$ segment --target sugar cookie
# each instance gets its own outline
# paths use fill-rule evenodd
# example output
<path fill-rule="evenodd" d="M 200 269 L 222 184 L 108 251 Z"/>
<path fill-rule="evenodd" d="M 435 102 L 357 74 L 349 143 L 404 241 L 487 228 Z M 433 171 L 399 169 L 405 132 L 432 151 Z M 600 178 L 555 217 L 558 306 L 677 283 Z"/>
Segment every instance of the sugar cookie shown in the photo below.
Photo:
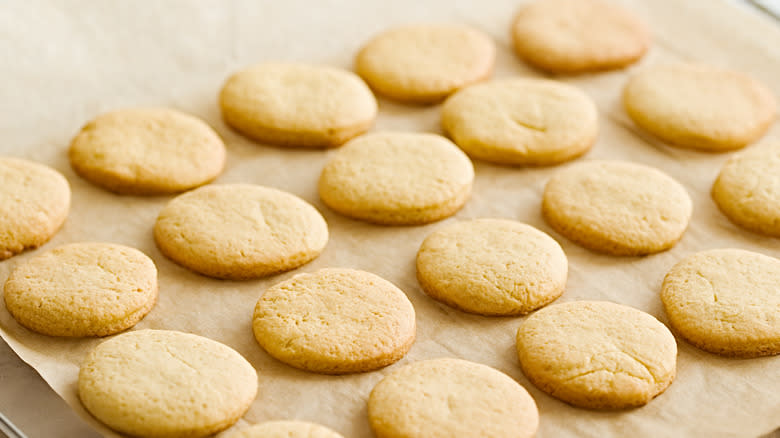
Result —
<path fill-rule="evenodd" d="M 307 274 L 299 274 L 268 289 L 258 301 L 254 311 L 253 330 L 258 343 L 273 357 L 294 367 L 318 373 L 337 374 L 371 371 L 394 363 L 406 354 L 415 339 L 415 312 L 405 294 L 391 283 L 371 273 L 356 270 L 330 268 Z"/>
<path fill-rule="evenodd" d="M 638 126 L 674 146 L 717 152 L 741 148 L 761 138 L 775 118 L 776 104 L 772 93 L 767 87 L 745 74 L 703 65 L 680 64 L 646 68 L 632 76 L 626 84 L 623 95 L 623 103 L 628 114 Z"/>
<path fill-rule="evenodd" d="M 771 144 L 755 147 L 735 155 L 728 160 L 722 168 L 712 188 L 711 195 L 718 207 L 732 222 L 746 229 L 771 236 L 780 237 L 780 167 L 780 141 Z"/>
<path fill-rule="evenodd" d="M 576 73 L 621 68 L 637 61 L 646 53 L 650 44 L 649 34 L 643 23 L 630 13 L 617 5 L 597 0 L 545 0 L 534 2 L 522 8 L 516 16 L 512 29 L 515 52 L 528 63 L 543 70 L 558 73 Z"/>
<path fill-rule="evenodd" d="M 521 368 L 530 381 L 549 394 L 575 406 L 598 409 L 621 409 L 644 405 L 665 390 L 675 378 L 677 349 L 674 337 L 664 325 L 652 316 L 633 308 L 608 302 L 576 301 L 546 307 L 527 318 L 517 332 L 517 349 Z"/>
<path fill-rule="evenodd" d="M 353 73 L 334 68 L 301 64 L 288 64 L 266 63 L 239 72 L 228 78 L 218 98 L 225 122 L 239 132 L 257 141 L 276 145 L 293 147 L 326 148 L 339 146 L 348 140 L 367 131 L 373 123 L 377 113 L 377 102 L 370 90 L 362 80 Z"/>
<path fill-rule="evenodd" d="M 562 294 L 566 284 L 568 264 L 566 256 L 558 243 L 546 234 L 528 225 L 510 220 L 496 219 L 478 219 L 459 222 L 440 229 L 428 236 L 422 244 L 417 255 L 417 277 L 424 291 L 432 297 L 449 305 L 468 312 L 486 315 L 517 315 L 527 313 L 551 302 Z"/>
<path fill-rule="evenodd" d="M 460 437 L 529 438 L 535 436 L 539 423 L 539 415 L 535 402 L 524 388 L 507 375 L 488 366 L 458 359 L 443 358 L 417 362 L 395 370 L 378 383 L 371 392 L 368 404 L 368 415 L 371 426 L 377 438 L 417 438 Z"/>
<path fill-rule="evenodd" d="M 222 172 L 225 162 L 225 146 L 215 131 L 203 121 L 188 114 L 165 108 L 136 108 L 116 111 L 101 115 L 84 126 L 71 142 L 69 153 L 70 163 L 75 172 L 88 181 L 116 193 L 139 195 L 157 195 L 181 192 L 213 181 Z"/>
<path fill-rule="evenodd" d="M 377 92 L 387 97 L 404 102 L 419 103 L 431 103 L 439 101 L 462 87 L 489 77 L 492 72 L 495 59 L 495 46 L 491 39 L 480 31 L 461 25 L 411 25 L 388 30 L 376 36 L 363 47 L 356 57 L 356 71 Z"/>
<path fill-rule="evenodd" d="M 20 324 L 34 331 L 51 336 L 105 336 L 122 331 L 133 326 L 149 312 L 156 302 L 158 290 L 156 267 L 150 258 L 138 250 L 125 246 L 107 243 L 76 243 L 61 246 L 37 256 L 18 266 L 10 275 L 4 287 L 5 304 L 9 311 Z"/>
<path fill-rule="evenodd" d="M 87 410 L 100 421 L 118 432 L 134 436 L 164 438 L 205 437 L 225 429 L 234 423 L 246 412 L 258 392 L 257 375 L 253 367 L 236 351 L 218 342 L 196 335 L 164 330 L 141 330 L 121 334 L 102 343 L 89 353 L 81 365 L 78 382 L 79 397 Z"/>
<path fill-rule="evenodd" d="M 317 424 L 300 421 L 269 421 L 264 423 L 258 424 L 238 431 L 229 435 L 228 438 L 343 438 L 343 436 L 323 426 Z"/>
<path fill-rule="evenodd" d="M 301 199 L 289 193 L 267 187 L 245 184 L 227 184 L 206 186 L 179 196 L 171 201 L 161 212 L 154 227 L 154 238 L 162 253 L 180 265 L 207 276 L 229 279 L 246 279 L 266 276 L 296 268 L 316 258 L 324 248 L 328 239 L 327 224 L 316 209 Z"/>
<path fill-rule="evenodd" d="M 673 329 L 690 343 L 704 350 L 721 355 L 736 357 L 754 357 L 780 354 L 780 267 L 780 260 L 753 252 L 736 249 L 718 249 L 696 253 L 676 264 L 665 277 L 661 292 L 661 298 Z"/>
<path fill-rule="evenodd" d="M 349 217 L 379 224 L 394 225 L 422 224 L 439 220 L 452 215 L 464 205 L 470 195 L 474 174 L 473 166 L 467 156 L 446 138 L 432 134 L 386 132 L 366 135 L 352 141 L 339 150 L 324 168 L 319 180 L 319 194 L 324 203 L 334 210 Z"/>
<path fill-rule="evenodd" d="M 51 239 L 64 223 L 69 211 L 71 195 L 69 183 L 60 173 L 44 165 L 25 160 L 4 157 L 0 157 L 0 221 L 0 260 L 6 259 L 27 249 L 36 248 Z"/>
<path fill-rule="evenodd" d="M 442 108 L 442 127 L 458 146 L 472 157 L 499 164 L 524 165 L 552 165 L 573 159 L 587 152 L 595 142 L 598 131 L 598 118 L 595 104 L 587 95 L 575 87 L 555 81 L 535 79 L 508 79 L 469 86 L 448 98 Z"/>
<path fill-rule="evenodd" d="M 542 212 L 549 225 L 561 234 L 578 244 L 595 251 L 616 255 L 645 255 L 669 249 L 679 241 L 687 227 L 692 213 L 692 202 L 684 187 L 667 175 L 656 169 L 635 163 L 614 161 L 588 161 L 572 165 L 560 171 L 549 180 L 544 190 Z"/>

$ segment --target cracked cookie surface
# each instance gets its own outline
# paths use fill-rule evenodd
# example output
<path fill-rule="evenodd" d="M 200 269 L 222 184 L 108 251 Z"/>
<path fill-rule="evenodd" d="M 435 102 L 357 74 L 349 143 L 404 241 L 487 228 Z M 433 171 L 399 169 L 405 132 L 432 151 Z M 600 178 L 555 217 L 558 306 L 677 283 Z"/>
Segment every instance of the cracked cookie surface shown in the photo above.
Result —
<path fill-rule="evenodd" d="M 267 187 L 247 184 L 227 184 L 206 186 L 179 196 L 168 203 L 158 216 L 154 229 L 155 240 L 162 253 L 177 263 L 196 272 L 212 277 L 239 280 L 266 276 L 296 268 L 316 258 L 324 248 L 328 239 L 327 223 L 315 208 L 303 200 L 289 193 Z"/>
<path fill-rule="evenodd" d="M 517 332 L 517 353 L 522 370 L 531 382 L 550 395 L 576 406 L 597 409 L 622 409 L 644 405 L 665 390 L 675 378 L 677 349 L 675 338 L 665 326 L 651 315 L 630 307 L 608 302 L 586 301 L 575 301 L 549 306 L 535 313 L 523 322 Z"/>
<path fill-rule="evenodd" d="M 416 362 L 395 370 L 378 383 L 371 392 L 368 403 L 368 415 L 371 426 L 378 438 L 434 438 L 457 437 L 529 438 L 536 433 L 539 423 L 539 414 L 535 402 L 523 387 L 509 376 L 488 366 L 459 359 L 443 358 Z"/>
<path fill-rule="evenodd" d="M 515 315 L 524 314 L 543 306 L 556 299 L 563 293 L 566 284 L 568 265 L 566 256 L 558 243 L 548 235 L 528 225 L 515 221 L 500 219 L 478 219 L 459 222 L 437 230 L 425 239 L 416 255 L 417 277 L 424 291 L 430 296 L 449 305 L 468 312 L 486 315 Z"/>
<path fill-rule="evenodd" d="M 414 309 L 405 294 L 391 283 L 371 273 L 349 269 L 328 268 L 311 273 L 297 275 L 266 290 L 256 304 L 253 320 L 253 329 L 256 340 L 273 357 L 296 368 L 324 374 L 339 374 L 371 371 L 391 364 L 402 358 L 414 342 L 416 326 Z"/>
<path fill-rule="evenodd" d="M 100 344 L 88 354 L 81 365 L 78 381 L 79 396 L 86 409 L 99 420 L 116 431 L 133 436 L 164 438 L 205 437 L 225 429 L 237 421 L 246 411 L 256 396 L 258 387 L 257 375 L 252 365 L 234 350 L 223 344 L 197 335 L 165 330 L 138 330 L 119 335 Z"/>
<path fill-rule="evenodd" d="M 661 298 L 673 329 L 690 343 L 706 351 L 730 357 L 756 357 L 780 354 L 780 278 L 780 260 L 758 253 L 737 249 L 716 249 L 693 254 L 676 264 L 665 277 L 661 291 Z"/>
<path fill-rule="evenodd" d="M 5 303 L 9 311 L 20 324 L 36 332 L 52 336 L 82 337 L 87 336 L 104 336 L 120 332 L 134 325 L 144 317 L 156 303 L 158 291 L 157 270 L 152 260 L 147 256 L 134 248 L 108 243 L 76 243 L 61 246 L 35 257 L 20 265 L 12 272 L 4 286 Z"/>
<path fill-rule="evenodd" d="M 442 108 L 442 127 L 455 143 L 471 157 L 499 164 L 540 166 L 556 164 L 573 159 L 587 152 L 596 140 L 598 129 L 598 117 L 595 105 L 588 96 L 577 88 L 557 81 L 534 79 L 509 79 L 474 85 L 459 91 L 446 100 Z"/>

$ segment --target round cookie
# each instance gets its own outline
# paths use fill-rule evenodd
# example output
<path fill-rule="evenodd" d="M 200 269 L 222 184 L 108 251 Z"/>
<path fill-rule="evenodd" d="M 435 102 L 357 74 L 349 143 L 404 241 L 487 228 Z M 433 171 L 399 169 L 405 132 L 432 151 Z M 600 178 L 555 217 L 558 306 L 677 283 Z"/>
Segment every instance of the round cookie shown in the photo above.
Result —
<path fill-rule="evenodd" d="M 348 140 L 367 131 L 373 123 L 378 110 L 376 99 L 363 81 L 353 73 L 336 68 L 299 64 L 266 63 L 236 73 L 227 80 L 220 93 L 219 102 L 225 122 L 240 133 L 260 142 L 281 146 L 315 148 L 326 148 L 339 146 Z"/>
<path fill-rule="evenodd" d="M 491 75 L 495 60 L 495 46 L 490 37 L 470 27 L 459 25 L 411 25 L 388 30 L 374 37 L 358 53 L 355 64 L 357 73 L 377 92 L 389 98 L 408 103 L 432 103 L 440 101 L 462 87 L 486 79 Z"/>
<path fill-rule="evenodd" d="M 177 263 L 196 272 L 212 277 L 236 280 L 263 277 L 296 268 L 311 261 L 319 255 L 326 245 L 328 238 L 327 224 L 315 208 L 301 199 L 289 193 L 266 187 L 247 184 L 227 184 L 206 186 L 179 196 L 170 201 L 158 216 L 154 229 L 155 240 L 162 253 Z"/>
<path fill-rule="evenodd" d="M 535 436 L 539 423 L 539 414 L 535 402 L 524 388 L 506 374 L 487 366 L 459 359 L 443 358 L 417 362 L 395 370 L 378 383 L 371 392 L 368 403 L 368 416 L 371 427 L 378 438 L 427 438 L 460 437 L 529 438 Z"/>
<path fill-rule="evenodd" d="M 540 69 L 556 73 L 577 73 L 622 68 L 639 60 L 649 48 L 650 37 L 645 25 L 629 12 L 615 4 L 597 0 L 538 0 L 520 9 L 511 29 L 516 54 L 530 64 Z"/>
<path fill-rule="evenodd" d="M 300 421 L 268 421 L 238 431 L 229 435 L 228 438 L 343 438 L 343 436 L 323 426 L 312 423 Z"/>
<path fill-rule="evenodd" d="M 675 378 L 677 349 L 674 336 L 665 326 L 651 315 L 630 307 L 608 302 L 576 301 L 549 306 L 533 314 L 522 323 L 517 334 L 517 351 L 522 370 L 533 384 L 554 397 L 576 406 L 597 409 L 622 409 L 644 405 L 665 390 Z"/>
<path fill-rule="evenodd" d="M 470 196 L 474 175 L 473 166 L 467 156 L 446 138 L 432 134 L 386 132 L 365 135 L 350 142 L 337 152 L 325 166 L 319 180 L 319 194 L 324 203 L 337 212 L 356 219 L 379 224 L 392 225 L 408 225 L 429 223 L 452 215 L 463 206 Z"/>
<path fill-rule="evenodd" d="M 25 160 L 4 157 L 0 157 L 0 221 L 0 260 L 6 259 L 27 249 L 36 248 L 51 239 L 64 223 L 69 211 L 71 195 L 69 183 L 60 173 L 47 166 Z"/>
<path fill-rule="evenodd" d="M 780 174 L 780 141 L 763 146 L 758 146 L 732 156 L 723 166 L 712 188 L 711 195 L 718 207 L 732 222 L 748 230 L 780 238 L 780 178 L 776 177 Z"/>
<path fill-rule="evenodd" d="M 159 195 L 181 192 L 211 182 L 222 172 L 225 162 L 225 145 L 215 131 L 202 120 L 185 113 L 165 108 L 137 108 L 121 110 L 100 115 L 84 126 L 71 142 L 69 153 L 70 163 L 75 172 L 92 183 L 116 193 L 138 195 Z"/>
<path fill-rule="evenodd" d="M 533 227 L 516 221 L 497 219 L 478 219 L 459 222 L 440 229 L 428 236 L 422 244 L 417 254 L 417 278 L 424 291 L 430 296 L 449 305 L 468 312 L 486 315 L 518 315 L 528 313 L 557 299 L 563 292 L 566 284 L 568 265 L 567 259 L 559 244 L 549 236 Z"/>
<path fill-rule="evenodd" d="M 669 249 L 679 241 L 687 227 L 692 213 L 692 202 L 684 187 L 663 172 L 647 166 L 628 162 L 610 161 L 588 161 L 571 165 L 555 174 L 548 182 L 543 193 L 542 213 L 548 224 L 558 232 L 576 243 L 594 251 L 615 255 L 646 255 Z"/>
<path fill-rule="evenodd" d="M 404 293 L 391 283 L 371 273 L 356 270 L 331 268 L 305 274 L 300 274 L 267 289 L 258 301 L 254 311 L 253 329 L 256 340 L 273 357 L 296 368 L 324 374 L 341 374 L 371 371 L 392 364 L 404 356 L 414 342 L 416 326 L 414 309 Z"/>
<path fill-rule="evenodd" d="M 575 87 L 555 81 L 535 79 L 509 79 L 474 85 L 463 89 L 447 99 L 442 108 L 442 127 L 455 143 L 471 157 L 499 164 L 522 165 L 552 165 L 573 159 L 587 152 L 595 142 L 598 131 L 598 118 L 596 106 L 587 95 Z"/>
<path fill-rule="evenodd" d="M 7 309 L 20 324 L 36 332 L 52 336 L 82 337 L 87 336 L 104 336 L 120 332 L 133 326 L 147 314 L 156 303 L 158 293 L 157 270 L 152 260 L 140 251 L 129 247 L 107 243 L 76 243 L 58 247 L 35 257 L 20 265 L 11 273 L 4 287 L 4 296 Z"/>
<path fill-rule="evenodd" d="M 776 103 L 772 93 L 767 87 L 745 74 L 703 65 L 688 64 L 648 67 L 630 77 L 623 92 L 623 103 L 628 114 L 638 126 L 674 146 L 716 152 L 738 149 L 759 139 L 767 130 L 776 117 Z"/>
<path fill-rule="evenodd" d="M 696 253 L 677 263 L 665 277 L 661 291 L 661 298 L 671 325 L 675 332 L 697 347 L 706 351 L 730 357 L 756 357 L 780 354 L 780 260 L 753 252 L 737 249 L 718 249 Z"/>
<path fill-rule="evenodd" d="M 257 375 L 252 365 L 234 350 L 218 342 L 196 335 L 164 330 L 140 330 L 118 335 L 100 344 L 87 355 L 81 366 L 78 381 L 79 396 L 85 408 L 96 418 L 115 431 L 132 436 L 162 438 L 206 437 L 229 427 L 245 413 L 256 396 L 258 387 Z"/>

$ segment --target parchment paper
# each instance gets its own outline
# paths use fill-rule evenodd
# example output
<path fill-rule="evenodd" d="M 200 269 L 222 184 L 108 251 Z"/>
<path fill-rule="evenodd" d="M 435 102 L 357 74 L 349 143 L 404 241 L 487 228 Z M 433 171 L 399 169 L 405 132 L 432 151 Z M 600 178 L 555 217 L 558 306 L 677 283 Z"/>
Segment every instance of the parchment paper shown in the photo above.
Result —
<path fill-rule="evenodd" d="M 424 296 L 415 279 L 414 257 L 421 241 L 434 230 L 456 219 L 503 217 L 524 221 L 559 239 L 570 260 L 569 286 L 559 302 L 581 299 L 608 300 L 640 308 L 666 321 L 658 295 L 664 273 L 677 261 L 694 252 L 710 248 L 740 247 L 780 258 L 780 241 L 742 231 L 728 222 L 709 198 L 709 188 L 728 154 L 714 155 L 673 149 L 637 131 L 623 111 L 618 101 L 628 71 L 558 78 L 581 87 L 596 100 L 600 113 L 600 139 L 585 159 L 604 158 L 642 162 L 670 173 L 688 189 L 694 201 L 694 217 L 682 241 L 670 251 L 642 258 L 619 258 L 590 253 L 554 233 L 540 217 L 540 199 L 544 183 L 557 168 L 528 169 L 499 167 L 477 162 L 473 197 L 455 219 L 420 227 L 379 227 L 346 219 L 328 210 L 318 199 L 315 180 L 331 152 L 286 150 L 255 144 L 230 131 L 220 119 L 215 98 L 226 75 L 246 65 L 267 60 L 303 61 L 349 68 L 359 46 L 380 29 L 409 22 L 459 22 L 472 25 L 495 37 L 499 48 L 495 77 L 542 76 L 516 60 L 510 49 L 508 29 L 519 0 L 469 1 L 437 0 L 369 1 L 345 0 L 106 2 L 96 1 L 4 1 L 0 10 L 0 133 L 0 153 L 41 161 L 61 171 L 72 184 L 74 203 L 65 227 L 43 248 L 0 262 L 0 282 L 18 264 L 57 245 L 77 241 L 109 241 L 134 246 L 151 256 L 159 268 L 160 302 L 136 328 L 164 328 L 196 333 L 228 344 L 249 359 L 258 371 L 261 392 L 239 426 L 264 420 L 294 418 L 320 422 L 350 437 L 371 437 L 364 406 L 371 388 L 388 372 L 412 361 L 441 357 L 459 357 L 493 366 L 518 380 L 536 399 L 542 416 L 539 437 L 757 436 L 780 426 L 780 357 L 745 360 L 726 359 L 700 351 L 680 339 L 677 378 L 667 391 L 644 408 L 618 412 L 595 412 L 571 407 L 535 389 L 521 373 L 515 356 L 514 335 L 523 318 L 492 318 L 468 315 L 442 305 Z M 246 182 L 274 186 L 301 196 L 322 211 L 330 227 L 331 240 L 320 258 L 296 271 L 263 280 L 239 282 L 213 280 L 185 270 L 163 257 L 154 245 L 151 230 L 157 214 L 170 197 L 145 198 L 116 196 L 86 183 L 75 175 L 65 159 L 68 142 L 84 122 L 104 111 L 135 105 L 174 106 L 206 119 L 225 139 L 229 153 L 226 170 L 217 182 Z M 336 377 L 301 372 L 271 359 L 255 342 L 250 325 L 253 306 L 266 287 L 299 272 L 310 272 L 325 267 L 349 267 L 371 271 L 393 282 L 407 293 L 417 312 L 418 338 L 408 355 L 397 364 L 376 372 Z M 685 59 L 748 71 L 780 95 L 780 28 L 770 20 L 727 1 L 632 1 L 623 2 L 646 21 L 654 33 L 654 46 L 638 67 Z M 117 436 L 86 414 L 77 397 L 76 384 L 79 361 L 100 339 L 53 339 L 24 330 L 0 305 L 0 334 L 22 359 L 34 367 L 67 403 L 105 436 Z M 376 129 L 440 132 L 438 107 L 403 106 L 382 100 Z M 780 128 L 776 122 L 764 142 L 780 138 Z"/>

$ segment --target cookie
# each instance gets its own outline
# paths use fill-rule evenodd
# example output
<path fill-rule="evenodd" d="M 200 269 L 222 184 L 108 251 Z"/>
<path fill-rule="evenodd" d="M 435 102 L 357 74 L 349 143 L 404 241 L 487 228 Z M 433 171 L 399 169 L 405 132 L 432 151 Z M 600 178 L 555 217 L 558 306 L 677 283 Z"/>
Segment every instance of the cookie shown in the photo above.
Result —
<path fill-rule="evenodd" d="M 316 373 L 341 374 L 371 371 L 394 363 L 404 356 L 414 342 L 416 326 L 414 309 L 404 293 L 391 283 L 371 273 L 356 270 L 331 268 L 305 274 L 300 274 L 267 289 L 258 301 L 254 311 L 253 328 L 256 341 L 273 357 L 291 366 Z"/>
<path fill-rule="evenodd" d="M 140 330 L 119 335 L 100 344 L 87 355 L 81 365 L 78 380 L 79 396 L 85 408 L 96 418 L 115 431 L 132 436 L 162 438 L 206 437 L 229 427 L 246 412 L 256 396 L 258 387 L 257 375 L 252 365 L 234 350 L 218 342 L 196 335 L 164 330 Z"/>
<path fill-rule="evenodd" d="M 638 126 L 673 146 L 713 152 L 727 151 L 741 148 L 761 138 L 776 118 L 776 103 L 772 93 L 767 87 L 745 74 L 704 65 L 690 64 L 656 66 L 644 69 L 630 77 L 623 92 L 623 103 L 628 114 Z"/>
<path fill-rule="evenodd" d="M 718 249 L 700 252 L 687 257 L 675 265 L 665 277 L 661 291 L 661 298 L 673 330 L 689 342 L 702 350 L 730 357 L 756 357 L 780 354 L 780 270 L 780 260 L 753 252 L 737 249 Z"/>
<path fill-rule="evenodd" d="M 343 436 L 326 427 L 311 423 L 300 421 L 268 421 L 238 431 L 229 435 L 228 438 L 343 438 Z"/>
<path fill-rule="evenodd" d="M 324 167 L 319 180 L 319 194 L 324 203 L 337 212 L 355 219 L 386 225 L 409 225 L 429 223 L 451 216 L 464 205 L 470 196 L 474 175 L 473 166 L 468 157 L 446 138 L 432 134 L 386 132 L 365 135 L 350 142 L 338 151 Z"/>
<path fill-rule="evenodd" d="M 71 142 L 69 153 L 70 163 L 75 172 L 91 183 L 120 194 L 141 195 L 161 195 L 182 192 L 213 181 L 222 171 L 225 164 L 225 145 L 213 129 L 203 121 L 189 114 L 166 108 L 134 108 L 107 113 L 99 116 L 84 126 Z"/>
<path fill-rule="evenodd" d="M 629 12 L 615 4 L 597 0 L 538 0 L 520 9 L 511 28 L 515 51 L 518 56 L 536 68 L 555 73 L 577 73 L 622 68 L 639 60 L 648 50 L 650 43 L 649 32 L 642 22 Z"/>
<path fill-rule="evenodd" d="M 615 255 L 635 256 L 651 254 L 669 249 L 679 241 L 687 227 L 692 214 L 692 202 L 684 187 L 672 178 L 659 170 L 635 163 L 615 161 L 589 161 L 571 165 L 555 174 L 546 184 L 543 196 L 542 213 L 548 224 L 559 233 L 578 244 L 594 251 Z"/>
<path fill-rule="evenodd" d="M 621 409 L 642 406 L 663 392 L 675 378 L 677 349 L 674 336 L 665 326 L 651 315 L 630 307 L 608 302 L 588 301 L 575 301 L 546 307 L 527 318 L 517 332 L 517 351 L 522 370 L 531 382 L 546 393 L 575 406 L 596 409 Z"/>
<path fill-rule="evenodd" d="M 780 181 L 777 177 L 780 173 L 780 141 L 756 147 L 734 155 L 725 163 L 712 187 L 711 196 L 721 211 L 734 223 L 750 231 L 780 238 Z"/>
<path fill-rule="evenodd" d="M 539 424 L 539 415 L 535 402 L 524 388 L 506 374 L 487 366 L 459 359 L 442 358 L 418 362 L 397 369 L 380 381 L 371 392 L 368 403 L 368 416 L 371 427 L 378 438 L 478 437 L 509 438 L 529 438 L 534 436 Z"/>
<path fill-rule="evenodd" d="M 44 165 L 25 160 L 4 157 L 0 157 L 0 221 L 0 260 L 6 259 L 27 249 L 36 248 L 51 239 L 64 223 L 69 211 L 71 195 L 69 183 L 60 173 Z"/>
<path fill-rule="evenodd" d="M 158 216 L 154 229 L 155 240 L 162 253 L 175 262 L 193 271 L 212 277 L 237 280 L 264 277 L 296 268 L 316 258 L 324 248 L 328 239 L 327 223 L 315 208 L 303 200 L 289 193 L 266 187 L 247 184 L 227 184 L 206 186 L 179 196 L 168 203 Z"/>
<path fill-rule="evenodd" d="M 356 72 L 378 93 L 394 100 L 411 103 L 436 103 L 457 90 L 470 84 L 486 79 L 491 75 L 495 60 L 495 46 L 490 37 L 472 28 L 461 25 L 431 25 L 406 26 L 390 29 L 372 38 L 358 53 L 355 63 Z"/>
<path fill-rule="evenodd" d="M 136 249 L 111 243 L 77 243 L 61 246 L 33 258 L 18 266 L 10 275 L 4 287 L 4 296 L 7 309 L 20 324 L 36 332 L 52 336 L 82 337 L 87 336 L 104 336 L 120 332 L 133 326 L 147 314 L 156 303 L 158 291 L 156 267 L 150 258 Z"/>
<path fill-rule="evenodd" d="M 367 131 L 373 123 L 377 113 L 377 103 L 371 91 L 361 79 L 351 72 L 329 67 L 300 64 L 266 63 L 241 71 L 231 76 L 224 85 L 219 96 L 219 103 L 225 122 L 237 131 L 250 138 L 260 142 L 279 146 L 313 148 L 327 148 L 339 146 L 348 140 Z"/>
<path fill-rule="evenodd" d="M 417 277 L 422 288 L 432 298 L 467 312 L 485 315 L 522 315 L 556 300 L 563 292 L 566 284 L 568 265 L 567 259 L 559 244 L 549 236 L 533 227 L 516 221 L 497 219 L 478 219 L 459 222 L 437 230 L 425 239 L 417 254 Z"/>
<path fill-rule="evenodd" d="M 499 164 L 540 166 L 557 164 L 578 157 L 588 151 L 595 142 L 598 131 L 598 118 L 596 106 L 587 95 L 575 87 L 560 82 L 536 79 L 508 79 L 470 86 L 456 93 L 446 100 L 442 108 L 442 128 L 451 139 L 471 157 Z"/>

